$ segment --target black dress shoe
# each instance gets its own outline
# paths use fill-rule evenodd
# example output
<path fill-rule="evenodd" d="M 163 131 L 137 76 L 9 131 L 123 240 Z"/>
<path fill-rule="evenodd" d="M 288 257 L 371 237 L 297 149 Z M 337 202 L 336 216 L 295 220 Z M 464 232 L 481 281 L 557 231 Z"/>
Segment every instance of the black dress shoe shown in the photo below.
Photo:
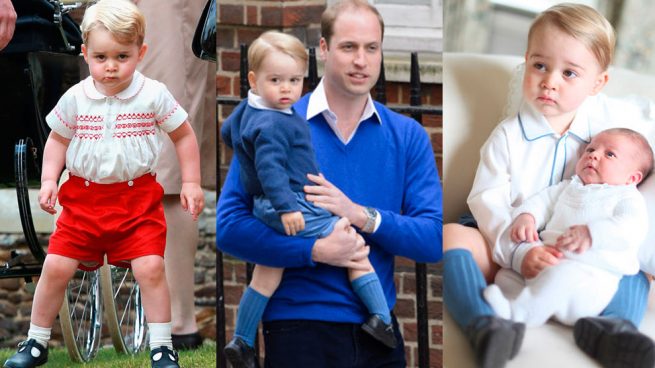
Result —
<path fill-rule="evenodd" d="M 609 368 L 653 368 L 655 364 L 655 344 L 651 338 L 639 332 L 635 326 L 629 321 L 617 318 L 601 317 L 588 317 L 579 319 L 574 326 L 574 338 L 578 347 L 604 367 Z"/>
<path fill-rule="evenodd" d="M 172 350 L 165 346 L 161 346 L 151 351 L 150 356 L 151 364 L 151 368 L 179 368 L 179 358 L 178 353 L 174 350 Z"/>
<path fill-rule="evenodd" d="M 367 321 L 362 325 L 362 329 L 374 338 L 386 346 L 393 349 L 397 346 L 397 341 L 392 324 L 387 324 L 377 315 L 371 315 Z"/>
<path fill-rule="evenodd" d="M 254 348 L 250 347 L 244 340 L 238 337 L 234 337 L 224 348 L 224 352 L 227 359 L 233 368 L 255 368 L 255 353 Z"/>
<path fill-rule="evenodd" d="M 508 361 L 517 355 L 521 346 L 525 330 L 525 324 L 514 322 L 494 316 L 483 316 L 476 319 L 463 330 L 472 346 L 479 367 L 486 368 L 503 368 Z"/>
<path fill-rule="evenodd" d="M 171 334 L 173 347 L 176 350 L 193 350 L 197 349 L 203 345 L 203 337 L 197 332 L 187 334 Z"/>
<path fill-rule="evenodd" d="M 48 349 L 37 343 L 35 339 L 29 339 L 20 343 L 19 343 L 17 352 L 4 363 L 3 367 L 10 368 L 29 368 L 41 366 L 47 362 L 48 358 Z"/>

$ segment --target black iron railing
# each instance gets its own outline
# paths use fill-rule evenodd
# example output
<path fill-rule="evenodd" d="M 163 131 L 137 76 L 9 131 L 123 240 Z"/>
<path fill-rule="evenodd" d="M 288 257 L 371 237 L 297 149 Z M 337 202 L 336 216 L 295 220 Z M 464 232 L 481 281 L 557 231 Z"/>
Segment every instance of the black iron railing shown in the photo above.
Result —
<path fill-rule="evenodd" d="M 427 267 L 425 263 L 416 263 L 415 268 L 418 353 L 418 368 L 429 368 L 429 342 L 427 296 Z M 409 105 L 387 105 L 391 109 L 399 113 L 408 114 L 423 125 L 423 114 L 441 116 L 443 112 L 441 106 L 421 105 L 421 86 L 419 69 L 418 54 L 414 51 L 411 55 L 410 78 L 410 92 Z M 226 363 L 222 353 L 222 348 L 227 343 L 225 330 L 226 329 L 223 278 L 223 252 L 217 251 L 216 263 L 217 271 L 217 359 L 218 367 L 226 367 Z M 249 87 L 247 77 L 248 72 L 247 51 L 247 46 L 243 44 L 240 47 L 240 97 L 222 96 L 217 96 L 217 105 L 237 105 L 242 99 L 247 97 Z M 315 49 L 310 47 L 309 52 L 308 75 L 306 83 L 309 90 L 313 90 L 319 82 Z M 375 87 L 375 100 L 386 105 L 386 80 L 383 62 L 380 75 Z M 217 148 L 218 157 L 217 164 L 217 190 L 220 197 L 220 148 Z M 251 278 L 253 265 L 248 264 L 246 268 L 247 272 L 247 283 Z M 258 344 L 254 351 L 259 352 Z M 219 134 L 218 126 L 215 134 Z"/>

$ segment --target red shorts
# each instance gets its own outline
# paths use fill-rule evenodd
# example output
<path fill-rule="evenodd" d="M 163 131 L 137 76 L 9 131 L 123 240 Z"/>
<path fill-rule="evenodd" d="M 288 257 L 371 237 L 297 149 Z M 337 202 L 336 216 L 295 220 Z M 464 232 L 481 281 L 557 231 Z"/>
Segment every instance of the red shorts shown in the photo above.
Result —
<path fill-rule="evenodd" d="M 164 256 L 166 237 L 166 223 L 162 204 L 163 190 L 153 175 L 147 174 L 130 181 L 110 184 L 97 184 L 72 175 L 61 187 L 58 198 L 63 209 L 49 242 L 48 253 L 60 255 L 81 261 L 79 269 L 91 271 L 101 267 L 106 254 L 108 263 L 122 267 L 129 267 L 129 260 L 148 255 Z"/>

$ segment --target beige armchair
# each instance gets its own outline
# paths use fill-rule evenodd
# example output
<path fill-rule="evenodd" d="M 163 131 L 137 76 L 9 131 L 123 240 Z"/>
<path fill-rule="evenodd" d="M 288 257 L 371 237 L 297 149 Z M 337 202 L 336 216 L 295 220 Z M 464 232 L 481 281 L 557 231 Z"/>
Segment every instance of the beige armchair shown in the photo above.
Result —
<path fill-rule="evenodd" d="M 444 222 L 456 222 L 459 215 L 468 211 L 466 199 L 470 190 L 479 158 L 479 149 L 495 126 L 502 120 L 510 94 L 510 80 L 515 73 L 516 67 L 523 62 L 523 58 L 515 56 L 497 56 L 477 54 L 463 54 L 445 53 L 444 58 L 444 131 L 443 138 Z M 521 351 L 517 357 L 508 363 L 508 367 L 597 367 L 596 363 L 575 346 L 571 329 L 553 321 L 544 326 L 527 330 Z M 611 69 L 609 82 L 603 92 L 611 96 L 642 95 L 655 101 L 655 76 L 643 75 L 623 69 Z M 466 368 L 475 366 L 472 350 L 462 332 L 446 311 L 444 319 L 444 366 L 451 368 Z M 655 339 L 655 299 L 651 297 L 648 310 L 640 329 Z M 651 212 L 651 234 L 655 234 L 655 180 L 652 175 L 649 180 L 652 194 L 646 194 Z M 655 249 L 655 236 L 651 236 L 653 249 Z"/>

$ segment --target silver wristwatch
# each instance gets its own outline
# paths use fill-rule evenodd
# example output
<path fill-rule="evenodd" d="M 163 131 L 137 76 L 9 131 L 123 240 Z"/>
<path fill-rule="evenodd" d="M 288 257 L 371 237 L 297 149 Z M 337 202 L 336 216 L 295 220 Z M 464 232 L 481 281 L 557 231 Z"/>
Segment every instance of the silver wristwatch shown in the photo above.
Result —
<path fill-rule="evenodd" d="M 367 218 L 366 222 L 364 225 L 361 229 L 363 232 L 368 233 L 373 233 L 375 226 L 378 213 L 374 208 L 370 207 L 364 207 L 364 213 L 366 214 Z"/>

